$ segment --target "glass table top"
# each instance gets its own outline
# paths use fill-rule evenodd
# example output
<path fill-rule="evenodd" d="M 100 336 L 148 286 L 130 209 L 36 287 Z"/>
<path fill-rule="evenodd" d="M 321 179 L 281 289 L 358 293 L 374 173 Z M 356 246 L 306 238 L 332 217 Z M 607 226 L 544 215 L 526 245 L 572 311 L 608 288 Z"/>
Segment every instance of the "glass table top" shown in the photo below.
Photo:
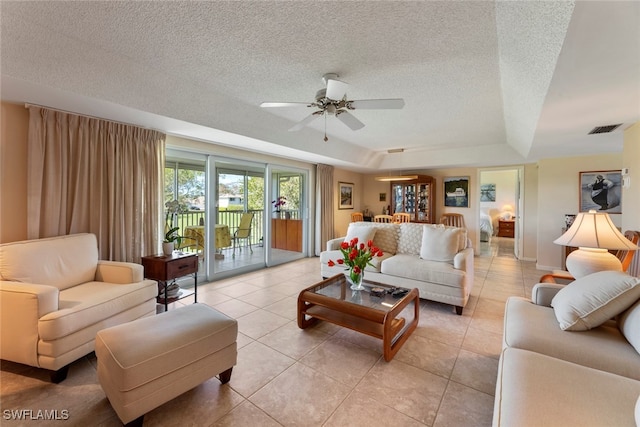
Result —
<path fill-rule="evenodd" d="M 338 275 L 324 281 L 312 287 L 307 289 L 307 291 L 320 295 L 383 311 L 388 311 L 398 303 L 409 291 L 409 289 L 384 285 L 364 279 L 362 283 L 366 290 L 359 291 L 350 289 L 350 284 L 344 275 Z M 394 296 L 392 292 L 397 290 L 406 291 L 402 294 Z"/>

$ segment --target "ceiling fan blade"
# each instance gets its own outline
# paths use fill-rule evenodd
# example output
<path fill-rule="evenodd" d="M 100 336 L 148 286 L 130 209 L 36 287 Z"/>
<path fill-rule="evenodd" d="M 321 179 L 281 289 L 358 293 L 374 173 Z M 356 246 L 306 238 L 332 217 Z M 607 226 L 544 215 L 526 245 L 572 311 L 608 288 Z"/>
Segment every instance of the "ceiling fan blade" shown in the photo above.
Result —
<path fill-rule="evenodd" d="M 326 98 L 336 101 L 342 100 L 346 93 L 346 91 L 349 85 L 346 83 L 338 80 L 331 79 L 327 80 L 326 94 Z"/>
<path fill-rule="evenodd" d="M 301 129 L 321 115 L 324 113 L 321 111 L 316 111 L 305 118 L 294 126 L 289 129 L 290 132 L 297 131 L 301 130 Z"/>
<path fill-rule="evenodd" d="M 260 107 L 266 108 L 279 107 L 292 107 L 305 106 L 309 106 L 310 104 L 309 103 L 301 102 L 264 102 L 260 104 Z"/>
<path fill-rule="evenodd" d="M 383 99 L 361 100 L 356 100 L 348 102 L 347 108 L 352 109 L 402 109 L 405 104 L 404 100 L 400 98 L 401 99 Z"/>
<path fill-rule="evenodd" d="M 362 122 L 345 110 L 337 110 L 336 113 L 336 117 L 354 131 L 362 128 L 365 126 Z"/>

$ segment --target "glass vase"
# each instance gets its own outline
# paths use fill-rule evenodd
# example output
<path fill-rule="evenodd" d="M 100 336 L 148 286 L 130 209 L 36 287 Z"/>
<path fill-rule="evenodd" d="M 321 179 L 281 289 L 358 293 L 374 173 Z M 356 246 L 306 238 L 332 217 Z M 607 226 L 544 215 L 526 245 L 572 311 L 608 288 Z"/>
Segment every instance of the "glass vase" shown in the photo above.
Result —
<path fill-rule="evenodd" d="M 362 284 L 363 279 L 364 275 L 364 271 L 362 269 L 359 274 L 355 272 L 353 268 L 349 270 L 349 274 L 348 278 L 351 283 L 350 289 L 355 290 L 364 290 L 365 288 Z"/>

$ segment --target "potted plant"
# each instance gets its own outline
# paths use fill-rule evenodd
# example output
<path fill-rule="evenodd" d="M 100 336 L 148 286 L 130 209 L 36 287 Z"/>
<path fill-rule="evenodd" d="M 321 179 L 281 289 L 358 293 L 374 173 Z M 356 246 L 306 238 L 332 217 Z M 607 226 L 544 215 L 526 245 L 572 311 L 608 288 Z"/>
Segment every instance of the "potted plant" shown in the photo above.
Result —
<path fill-rule="evenodd" d="M 287 198 L 283 196 L 279 196 L 277 199 L 272 201 L 272 205 L 273 204 L 275 209 L 274 213 L 276 218 L 280 218 L 280 210 L 286 203 Z"/>
<path fill-rule="evenodd" d="M 166 255 L 170 255 L 173 253 L 176 243 L 179 247 L 181 242 L 182 237 L 178 233 L 179 227 L 175 227 L 168 230 L 165 235 L 163 242 L 163 253 Z"/>

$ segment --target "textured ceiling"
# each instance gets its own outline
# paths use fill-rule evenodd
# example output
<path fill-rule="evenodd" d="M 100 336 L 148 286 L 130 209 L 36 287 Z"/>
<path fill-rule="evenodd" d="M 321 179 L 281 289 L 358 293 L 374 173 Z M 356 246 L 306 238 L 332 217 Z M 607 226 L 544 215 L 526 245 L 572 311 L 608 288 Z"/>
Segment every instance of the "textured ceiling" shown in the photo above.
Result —
<path fill-rule="evenodd" d="M 640 119 L 640 2 L 466 2 L 273 1 L 201 2 L 0 2 L 2 96 L 4 100 L 33 103 L 160 129 L 169 133 L 314 162 L 322 162 L 365 171 L 512 164 L 534 161 L 546 157 L 621 151 L 623 128 Z M 357 110 L 352 113 L 367 126 L 354 132 L 333 117 L 317 120 L 298 133 L 286 130 L 312 112 L 305 108 L 261 109 L 258 104 L 265 101 L 310 102 L 323 85 L 321 76 L 332 71 L 349 84 L 348 99 L 405 98 L 403 110 Z M 591 127 L 612 123 L 626 124 L 609 135 L 586 136 Z M 405 153 L 387 154 L 393 148 L 405 148 Z M 330 141 L 323 142 L 325 128 Z"/>

